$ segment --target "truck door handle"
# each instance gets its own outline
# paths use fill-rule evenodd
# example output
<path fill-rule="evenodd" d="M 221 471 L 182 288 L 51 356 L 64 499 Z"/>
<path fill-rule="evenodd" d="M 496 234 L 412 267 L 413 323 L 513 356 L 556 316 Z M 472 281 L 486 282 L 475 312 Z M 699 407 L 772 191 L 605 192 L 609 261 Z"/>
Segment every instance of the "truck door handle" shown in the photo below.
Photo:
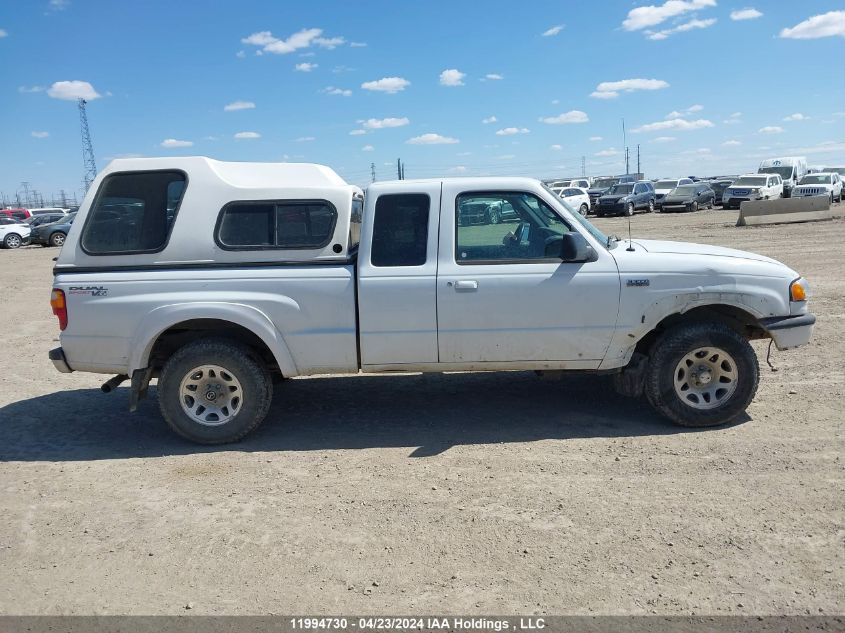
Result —
<path fill-rule="evenodd" d="M 478 288 L 478 282 L 474 280 L 460 280 L 454 282 L 454 286 L 455 290 L 460 291 L 476 291 Z"/>

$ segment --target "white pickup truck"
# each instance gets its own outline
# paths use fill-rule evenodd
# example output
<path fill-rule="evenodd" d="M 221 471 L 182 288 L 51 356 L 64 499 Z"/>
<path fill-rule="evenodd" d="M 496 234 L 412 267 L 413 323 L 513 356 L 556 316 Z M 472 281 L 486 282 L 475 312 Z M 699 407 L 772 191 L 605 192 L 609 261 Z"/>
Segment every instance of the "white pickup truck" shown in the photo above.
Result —
<path fill-rule="evenodd" d="M 756 393 L 760 370 L 750 339 L 771 338 L 780 350 L 808 343 L 815 319 L 807 307 L 808 285 L 795 271 L 767 257 L 719 247 L 651 240 L 624 241 L 606 236 L 538 181 L 524 178 L 466 178 L 374 183 L 364 191 L 346 183 L 328 167 L 308 164 L 230 163 L 194 157 L 115 160 L 99 175 L 83 203 L 57 260 L 51 304 L 61 326 L 60 346 L 49 353 L 57 370 L 117 374 L 102 386 L 107 391 L 129 378 L 131 410 L 156 378 L 161 412 L 174 431 L 198 443 L 234 442 L 255 428 L 267 414 L 274 386 L 284 378 L 331 373 L 523 370 L 610 373 L 617 390 L 629 396 L 645 396 L 657 411 L 682 426 L 713 426 L 733 420 L 745 410 Z M 478 222 L 484 204 L 514 212 Z"/>

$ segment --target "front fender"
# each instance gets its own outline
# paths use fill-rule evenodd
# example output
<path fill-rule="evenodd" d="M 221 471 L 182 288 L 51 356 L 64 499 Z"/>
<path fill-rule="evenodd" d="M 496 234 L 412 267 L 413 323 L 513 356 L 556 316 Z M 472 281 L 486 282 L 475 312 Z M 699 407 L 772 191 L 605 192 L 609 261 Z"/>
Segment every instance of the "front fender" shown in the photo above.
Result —
<path fill-rule="evenodd" d="M 211 319 L 225 321 L 244 327 L 260 338 L 270 350 L 285 377 L 296 376 L 298 372 L 289 349 L 282 336 L 268 316 L 258 309 L 245 304 L 217 302 L 190 302 L 192 303 L 170 304 L 156 308 L 144 317 L 139 324 L 132 341 L 129 368 L 130 373 L 147 366 L 152 349 L 161 334 L 178 323 L 196 319 Z"/>

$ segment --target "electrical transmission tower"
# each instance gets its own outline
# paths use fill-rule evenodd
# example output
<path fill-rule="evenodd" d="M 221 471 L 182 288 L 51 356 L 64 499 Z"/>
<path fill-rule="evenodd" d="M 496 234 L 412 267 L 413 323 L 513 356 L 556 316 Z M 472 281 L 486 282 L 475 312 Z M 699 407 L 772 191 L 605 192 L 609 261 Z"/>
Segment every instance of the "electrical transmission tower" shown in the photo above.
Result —
<path fill-rule="evenodd" d="M 97 170 L 89 128 L 88 123 L 86 109 L 86 101 L 80 97 L 78 104 L 80 118 L 82 141 L 82 150 L 84 170 L 83 182 L 84 186 L 84 190 L 86 193 L 97 174 Z"/>

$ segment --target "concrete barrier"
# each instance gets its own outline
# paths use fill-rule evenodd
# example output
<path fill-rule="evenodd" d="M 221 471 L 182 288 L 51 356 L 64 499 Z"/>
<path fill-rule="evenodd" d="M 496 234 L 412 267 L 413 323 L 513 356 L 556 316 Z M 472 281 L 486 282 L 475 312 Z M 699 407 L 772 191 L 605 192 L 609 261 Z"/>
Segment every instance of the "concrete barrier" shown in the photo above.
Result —
<path fill-rule="evenodd" d="M 739 215 L 736 226 L 749 226 L 817 221 L 824 220 L 832 220 L 829 197 L 825 196 L 813 196 L 811 197 L 785 198 L 769 200 L 745 201 L 741 203 Z"/>

